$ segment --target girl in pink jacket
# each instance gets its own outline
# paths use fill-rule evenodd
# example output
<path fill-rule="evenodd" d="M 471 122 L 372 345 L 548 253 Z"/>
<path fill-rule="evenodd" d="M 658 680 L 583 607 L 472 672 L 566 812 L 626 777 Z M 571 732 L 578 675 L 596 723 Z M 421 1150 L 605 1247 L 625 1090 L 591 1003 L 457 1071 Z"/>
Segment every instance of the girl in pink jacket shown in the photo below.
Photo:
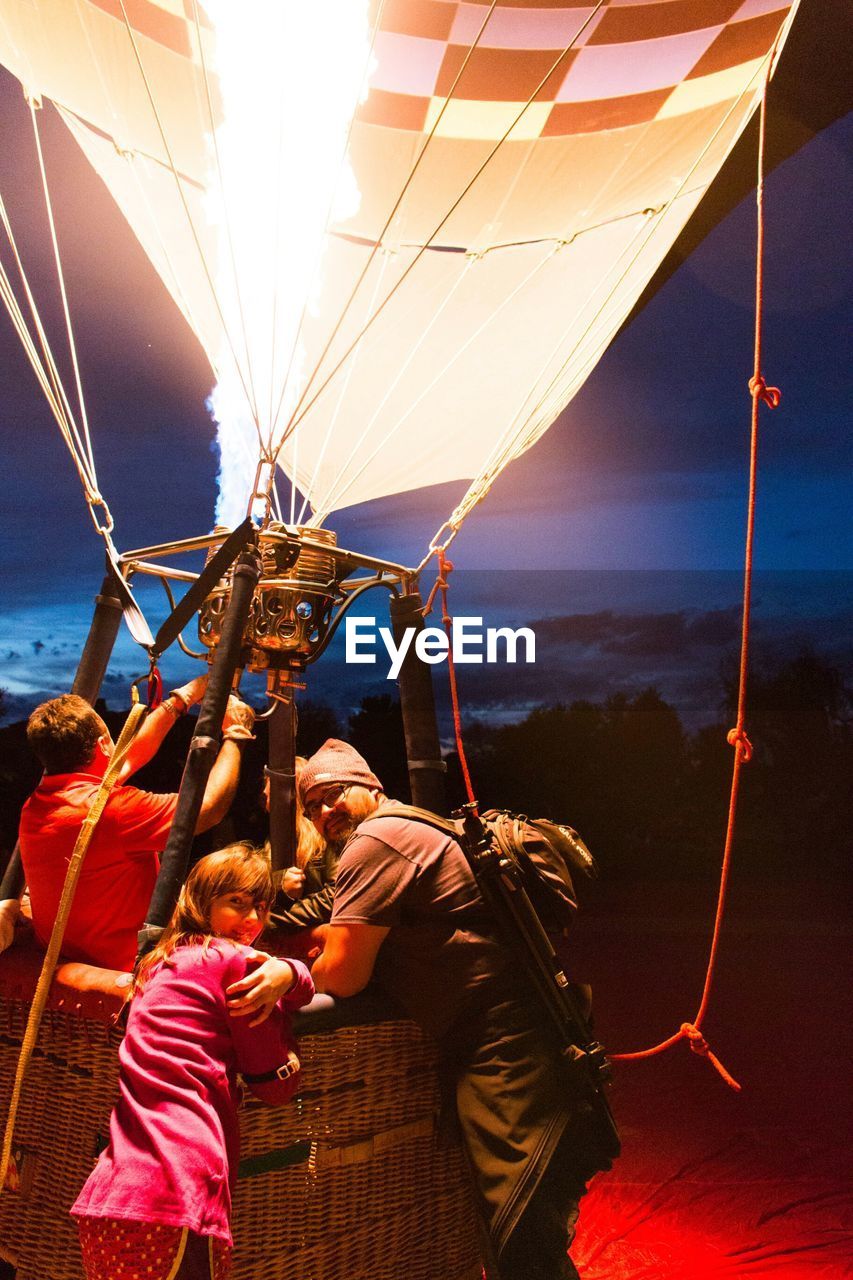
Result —
<path fill-rule="evenodd" d="M 286 1102 L 300 1086 L 300 1065 L 288 1014 L 313 998 L 313 982 L 304 964 L 290 960 L 290 986 L 263 1026 L 229 1015 L 225 990 L 264 959 L 251 949 L 267 918 L 274 892 L 268 863 L 262 852 L 240 844 L 206 856 L 195 866 L 181 892 L 173 917 L 160 941 L 140 965 L 120 1056 L 120 1097 L 111 1117 L 109 1142 L 71 1211 L 77 1218 L 87 1280 L 128 1280 L 137 1275 L 153 1280 L 223 1280 L 228 1271 L 231 1247 L 230 1210 L 238 1156 L 238 1072 L 255 1095 L 272 1104 Z"/>

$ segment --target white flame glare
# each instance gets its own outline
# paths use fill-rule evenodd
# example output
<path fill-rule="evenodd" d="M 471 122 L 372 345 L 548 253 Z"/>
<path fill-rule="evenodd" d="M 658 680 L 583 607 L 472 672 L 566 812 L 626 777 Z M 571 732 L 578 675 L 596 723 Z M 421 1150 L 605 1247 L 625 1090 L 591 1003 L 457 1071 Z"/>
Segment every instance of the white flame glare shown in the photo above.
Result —
<path fill-rule="evenodd" d="M 365 88 L 369 43 L 367 0 L 206 0 L 204 7 L 215 29 L 214 67 L 222 100 L 223 122 L 216 133 L 224 192 L 211 154 L 209 214 L 218 235 L 216 286 L 231 343 L 224 339 L 219 355 L 219 381 L 207 404 L 217 424 L 221 457 L 216 522 L 232 527 L 245 517 L 259 455 L 258 437 L 250 402 L 255 401 L 263 441 L 280 436 L 305 384 L 304 354 L 298 340 L 300 317 L 319 295 L 326 221 L 345 219 L 357 212 L 361 196 L 345 153 L 348 125 Z"/>

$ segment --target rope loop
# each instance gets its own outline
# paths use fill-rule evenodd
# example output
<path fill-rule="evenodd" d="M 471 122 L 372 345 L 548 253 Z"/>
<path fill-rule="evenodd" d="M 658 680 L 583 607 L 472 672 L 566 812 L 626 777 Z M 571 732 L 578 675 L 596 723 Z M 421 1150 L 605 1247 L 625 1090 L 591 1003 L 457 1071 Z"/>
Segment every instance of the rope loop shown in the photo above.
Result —
<path fill-rule="evenodd" d="M 456 531 L 450 519 L 443 523 L 430 542 L 428 550 L 432 554 L 436 554 L 443 553 L 446 549 L 456 532 Z M 446 531 L 448 535 L 445 542 L 439 542 Z"/>
<path fill-rule="evenodd" d="M 463 741 L 461 717 L 453 656 L 452 621 L 448 603 L 448 579 L 454 568 L 453 563 L 446 558 L 444 547 L 437 547 L 433 552 L 438 558 L 438 575 L 422 612 L 426 617 L 432 608 L 436 595 L 440 590 L 442 599 L 442 620 L 448 643 L 448 672 L 456 747 L 468 799 L 472 804 L 476 801 Z"/>
<path fill-rule="evenodd" d="M 442 591 L 443 607 L 442 621 L 446 624 L 450 621 L 447 611 L 446 600 L 446 594 L 448 586 L 448 578 L 454 567 L 453 563 L 445 558 L 444 548 L 439 547 L 434 550 L 438 560 L 438 569 L 437 576 L 426 602 L 421 611 L 423 618 L 428 617 L 433 607 L 437 593 Z"/>
<path fill-rule="evenodd" d="M 706 1040 L 697 1026 L 692 1023 L 686 1022 L 681 1024 L 680 1035 L 687 1040 L 691 1051 L 702 1057 L 706 1058 L 717 1071 L 725 1082 L 735 1091 L 741 1091 L 741 1086 L 730 1074 L 710 1049 Z"/>
<path fill-rule="evenodd" d="M 758 374 L 751 378 L 748 384 L 750 394 L 753 398 L 762 400 L 769 408 L 774 409 L 778 408 L 781 401 L 781 391 L 778 387 L 768 386 L 762 375 Z"/>
<path fill-rule="evenodd" d="M 741 727 L 735 727 L 728 732 L 727 737 L 727 742 L 735 748 L 740 750 L 741 759 L 745 763 L 750 761 L 753 755 L 753 747 L 743 728 Z"/>
<path fill-rule="evenodd" d="M 98 493 L 91 494 L 87 493 L 86 499 L 90 516 L 97 533 L 103 535 L 108 535 L 112 533 L 115 527 L 114 520 L 106 500 Z M 95 510 L 98 506 L 102 509 L 105 523 L 101 524 Z"/>
<path fill-rule="evenodd" d="M 709 1048 L 707 1042 L 699 1029 L 695 1024 L 688 1022 L 681 1023 L 680 1032 L 681 1036 L 688 1040 L 691 1051 L 705 1057 L 709 1055 Z"/>
<path fill-rule="evenodd" d="M 448 578 L 454 567 L 453 563 L 445 559 L 444 553 L 440 551 L 439 556 L 440 573 L 439 582 L 441 583 L 442 605 L 442 622 L 446 629 L 452 625 L 452 618 L 449 612 L 448 605 Z"/>

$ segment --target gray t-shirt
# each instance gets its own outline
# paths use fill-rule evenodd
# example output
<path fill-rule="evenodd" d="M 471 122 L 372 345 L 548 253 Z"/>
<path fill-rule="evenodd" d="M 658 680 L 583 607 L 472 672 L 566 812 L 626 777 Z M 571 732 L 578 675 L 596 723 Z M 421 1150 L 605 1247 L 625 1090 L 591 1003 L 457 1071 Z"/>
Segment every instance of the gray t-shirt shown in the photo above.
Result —
<path fill-rule="evenodd" d="M 344 849 L 339 863 L 331 924 L 383 925 L 391 929 L 378 954 L 374 977 L 424 1029 L 441 1038 L 461 1022 L 491 1006 L 519 994 L 514 961 L 495 936 L 465 856 L 455 840 L 423 822 L 391 816 L 382 817 L 380 812 L 360 827 Z"/>

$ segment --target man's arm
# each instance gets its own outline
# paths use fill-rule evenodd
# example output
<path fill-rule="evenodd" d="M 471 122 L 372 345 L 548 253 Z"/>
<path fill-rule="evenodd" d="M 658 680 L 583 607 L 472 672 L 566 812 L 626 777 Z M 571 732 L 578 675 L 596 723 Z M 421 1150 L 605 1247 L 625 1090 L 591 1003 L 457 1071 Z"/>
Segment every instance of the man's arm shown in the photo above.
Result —
<path fill-rule="evenodd" d="M 223 743 L 209 775 L 195 831 L 196 835 L 208 830 L 224 818 L 233 800 L 239 779 L 242 749 L 240 743 L 252 739 L 254 716 L 253 709 L 233 695 L 229 699 L 223 723 Z"/>
<path fill-rule="evenodd" d="M 388 927 L 361 925 L 328 925 L 325 949 L 312 968 L 311 974 L 316 990 L 339 996 L 354 995 L 365 987 L 372 974 L 377 953 L 388 932 Z M 227 988 L 229 1012 L 235 1017 L 251 1017 L 250 1027 L 259 1025 L 267 1018 L 281 996 L 287 991 L 293 977 L 289 962 L 269 956 L 263 965 Z"/>
<path fill-rule="evenodd" d="M 206 673 L 176 690 L 145 718 L 128 750 L 119 775 L 119 783 L 124 782 L 153 758 L 178 718 L 202 699 L 208 679 Z"/>
<path fill-rule="evenodd" d="M 222 742 L 217 758 L 212 767 L 208 779 L 194 833 L 199 834 L 212 828 L 224 818 L 230 807 L 238 786 L 241 762 L 241 748 L 235 740 L 227 738 Z"/>
<path fill-rule="evenodd" d="M 372 975 L 379 950 L 389 931 L 388 927 L 363 924 L 333 924 L 329 926 L 323 953 L 313 965 L 312 976 L 317 990 L 342 997 L 354 995 L 364 989 Z"/>

